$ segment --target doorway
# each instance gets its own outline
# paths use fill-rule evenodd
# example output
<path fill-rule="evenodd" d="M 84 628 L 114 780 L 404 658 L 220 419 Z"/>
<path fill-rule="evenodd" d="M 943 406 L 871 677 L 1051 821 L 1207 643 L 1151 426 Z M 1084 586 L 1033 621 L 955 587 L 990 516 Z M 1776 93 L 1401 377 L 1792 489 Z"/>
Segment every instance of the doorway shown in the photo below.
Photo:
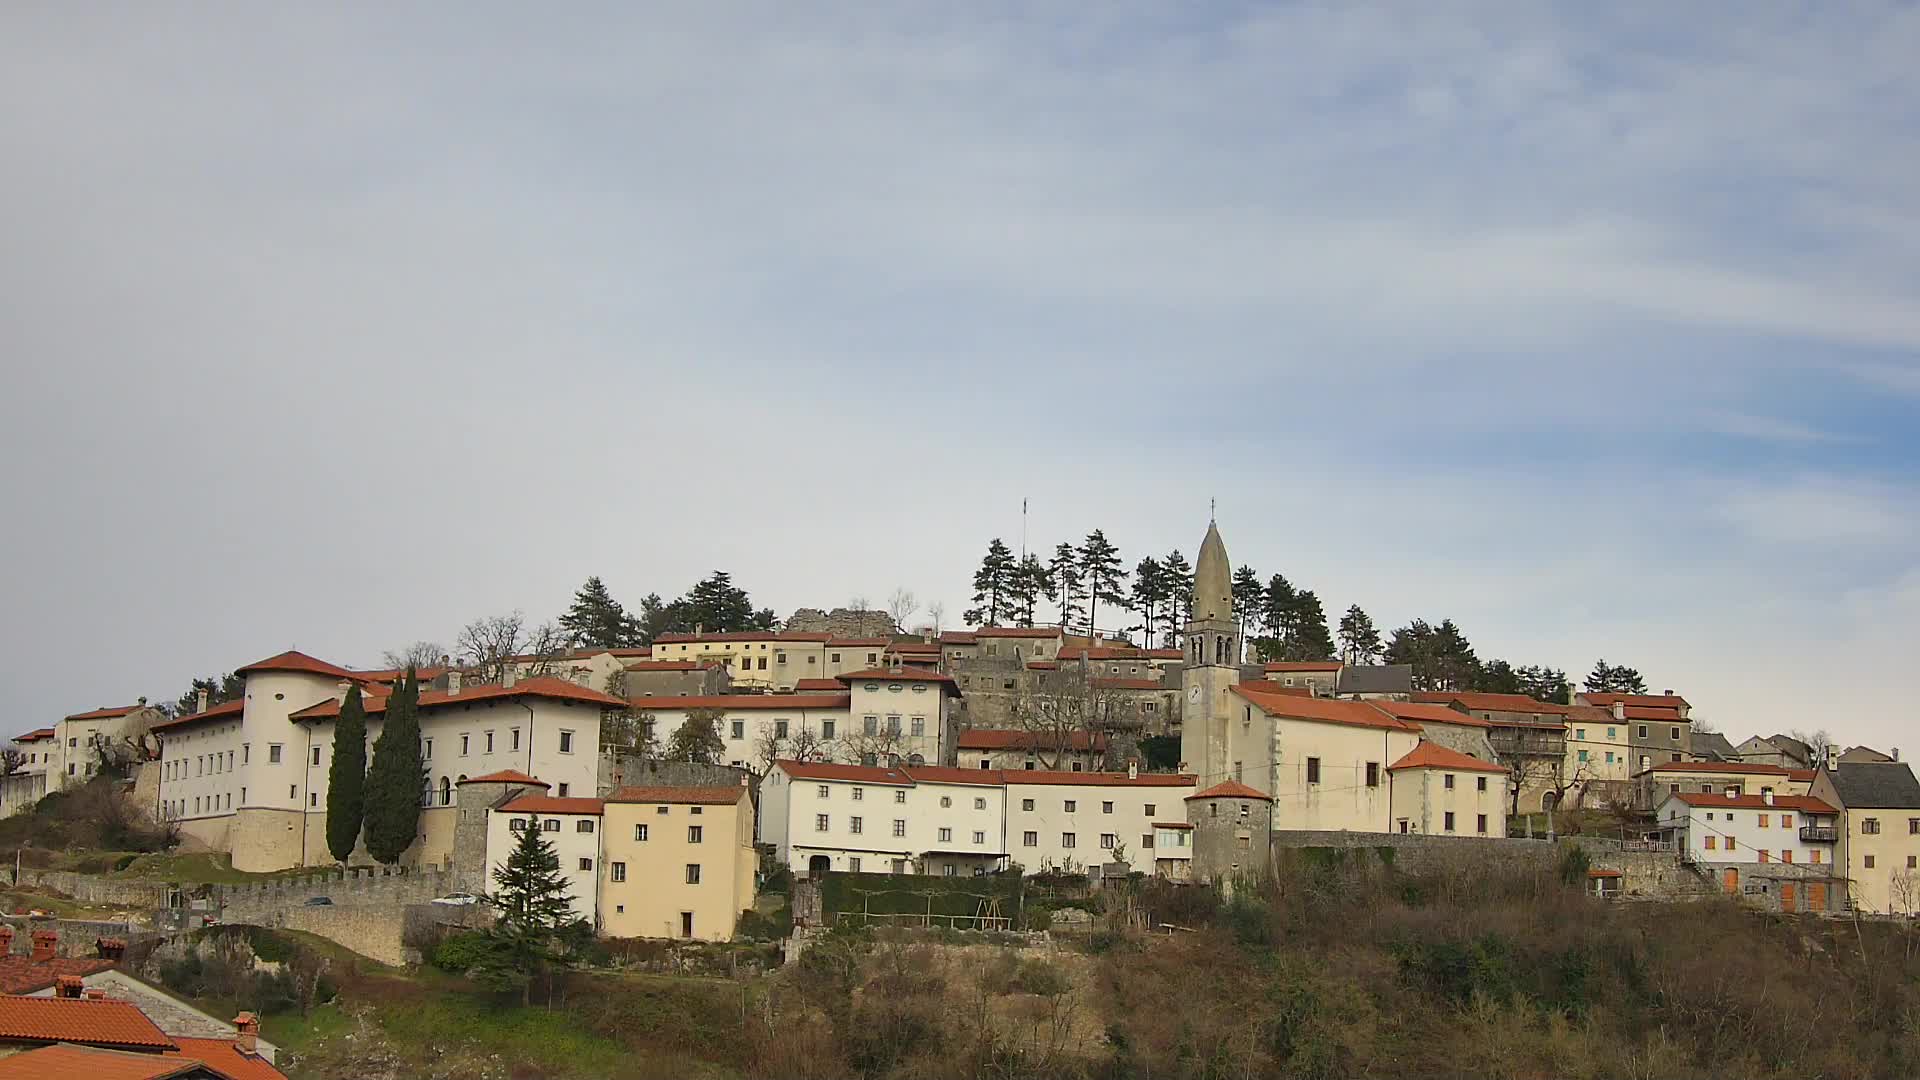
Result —
<path fill-rule="evenodd" d="M 1795 911 L 1796 889 L 1794 882 L 1782 882 L 1779 893 L 1780 907 L 1783 912 L 1791 913 Z"/>
<path fill-rule="evenodd" d="M 1723 873 L 1723 883 L 1724 891 L 1729 895 L 1734 895 L 1738 893 L 1738 871 L 1734 868 L 1726 868 Z"/>
<path fill-rule="evenodd" d="M 830 857 L 823 855 L 814 855 L 809 860 L 809 877 L 815 880 L 821 880 L 831 869 L 831 862 Z"/>
<path fill-rule="evenodd" d="M 694 924 L 694 916 L 692 912 L 684 911 L 680 913 L 681 927 L 681 937 L 688 939 L 693 938 Z"/>

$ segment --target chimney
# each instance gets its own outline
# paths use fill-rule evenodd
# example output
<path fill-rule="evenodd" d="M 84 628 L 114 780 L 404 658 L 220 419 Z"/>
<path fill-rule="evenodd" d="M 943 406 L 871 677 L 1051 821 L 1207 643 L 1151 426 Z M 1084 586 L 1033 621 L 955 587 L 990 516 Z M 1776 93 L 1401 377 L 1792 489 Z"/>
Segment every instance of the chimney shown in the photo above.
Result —
<path fill-rule="evenodd" d="M 1675 692 L 1671 689 L 1663 689 L 1663 696 L 1670 697 L 1675 696 Z"/>
<path fill-rule="evenodd" d="M 57 934 L 52 931 L 34 931 L 32 937 L 32 948 L 31 959 L 33 963 L 44 963 L 52 961 L 56 957 L 58 939 Z"/>
<path fill-rule="evenodd" d="M 107 999 L 107 992 L 104 988 L 85 987 L 82 991 L 82 996 L 87 1000 L 101 1001 Z"/>
<path fill-rule="evenodd" d="M 1130 758 L 1128 762 L 1128 778 L 1136 781 L 1139 777 L 1139 764 L 1137 759 Z"/>
<path fill-rule="evenodd" d="M 81 999 L 84 986 L 82 978 L 76 975 L 59 975 L 55 981 L 55 997 L 65 999 Z"/>
<path fill-rule="evenodd" d="M 0 924 L 0 956 L 11 954 L 14 934 L 14 928 L 10 925 Z"/>
<path fill-rule="evenodd" d="M 1624 721 L 1625 717 L 1624 711 L 1625 707 L 1624 702 L 1616 700 L 1611 707 L 1613 716 L 1616 721 Z"/>
<path fill-rule="evenodd" d="M 504 662 L 501 677 L 501 687 L 510 688 L 514 686 L 517 679 L 517 664 L 510 660 Z"/>
<path fill-rule="evenodd" d="M 202 713 L 206 712 L 209 707 L 209 690 L 205 688 L 201 688 L 197 695 L 197 712 Z"/>
<path fill-rule="evenodd" d="M 450 668 L 447 672 L 447 692 L 449 696 L 456 696 L 461 692 L 463 675 L 460 671 Z"/>
<path fill-rule="evenodd" d="M 1768 806 L 1774 806 L 1774 793 L 1770 788 L 1763 790 L 1763 803 Z"/>
<path fill-rule="evenodd" d="M 137 706 L 143 708 L 146 706 L 148 699 L 144 696 L 137 697 Z"/>
<path fill-rule="evenodd" d="M 1897 762 L 1900 761 L 1900 750 L 1897 746 L 1891 748 L 1890 755 L 1893 761 Z"/>
<path fill-rule="evenodd" d="M 232 1021 L 236 1029 L 234 1040 L 235 1049 L 244 1056 L 257 1056 L 258 1020 L 252 1013 L 242 1011 Z"/>

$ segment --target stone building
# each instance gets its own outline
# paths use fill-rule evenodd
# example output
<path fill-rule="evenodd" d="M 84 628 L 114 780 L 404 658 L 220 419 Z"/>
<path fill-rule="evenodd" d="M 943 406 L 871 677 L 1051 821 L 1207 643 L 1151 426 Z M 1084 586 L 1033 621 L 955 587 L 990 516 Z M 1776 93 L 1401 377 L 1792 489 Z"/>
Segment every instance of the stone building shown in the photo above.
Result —
<path fill-rule="evenodd" d="M 1191 827 L 1191 879 L 1204 882 L 1227 883 L 1242 879 L 1256 881 L 1264 879 L 1269 873 L 1271 855 L 1269 838 L 1273 827 L 1272 798 L 1237 781 L 1227 780 L 1186 797 L 1187 822 Z"/>

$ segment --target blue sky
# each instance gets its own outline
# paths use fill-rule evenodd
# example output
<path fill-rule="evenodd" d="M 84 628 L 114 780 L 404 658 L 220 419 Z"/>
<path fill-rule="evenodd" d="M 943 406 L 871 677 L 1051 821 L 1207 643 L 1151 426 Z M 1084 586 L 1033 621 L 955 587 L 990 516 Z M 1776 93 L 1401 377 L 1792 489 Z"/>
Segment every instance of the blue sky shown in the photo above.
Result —
<path fill-rule="evenodd" d="M 1732 733 L 1826 726 L 1844 741 L 1896 744 L 1909 724 L 1902 672 L 1920 617 L 1916 415 L 1920 413 L 1918 14 L 1907 4 L 1161 5 L 710 5 L 669 7 L 478 5 L 304 9 L 16 6 L 0 17 L 0 230 L 1 448 L 6 454 L 1 629 L 15 726 L 146 694 L 295 645 L 347 664 L 515 606 L 546 617 L 592 572 L 631 602 L 724 566 L 777 611 L 911 589 L 955 618 L 984 541 L 1017 535 L 1023 494 L 1037 545 L 1103 527 L 1128 557 L 1197 545 L 1213 497 L 1234 559 L 1315 587 L 1333 609 L 1360 602 L 1383 626 L 1453 616 L 1487 655 L 1585 670 L 1597 656 L 1633 664 Z"/>

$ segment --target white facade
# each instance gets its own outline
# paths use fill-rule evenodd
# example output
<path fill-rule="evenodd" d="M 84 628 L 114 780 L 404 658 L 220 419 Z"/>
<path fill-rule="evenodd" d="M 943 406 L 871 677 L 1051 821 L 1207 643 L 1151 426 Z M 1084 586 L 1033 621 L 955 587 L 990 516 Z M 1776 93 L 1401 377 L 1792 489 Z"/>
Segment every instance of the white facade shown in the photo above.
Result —
<path fill-rule="evenodd" d="M 1158 857 L 1158 822 L 1177 823 L 1185 820 L 1185 799 L 1197 791 L 1192 775 L 1082 773 L 1028 771 L 1004 772 L 1008 796 L 1007 851 L 1029 874 L 1053 869 L 1078 870 L 1124 859 L 1132 869 L 1152 873 Z"/>
<path fill-rule="evenodd" d="M 823 741 L 823 748 L 837 759 L 846 757 L 842 742 L 848 729 L 847 695 L 740 695 L 701 697 L 661 697 L 641 699 L 633 704 L 636 711 L 652 717 L 659 746 L 665 747 L 693 710 L 710 710 L 720 713 L 720 732 L 724 748 L 719 763 L 744 768 L 759 768 L 767 764 L 761 760 L 768 735 L 785 739 L 805 730 Z"/>
<path fill-rule="evenodd" d="M 1386 768 L 1414 749 L 1420 738 L 1416 727 L 1364 702 L 1273 694 L 1258 683 L 1234 685 L 1227 697 L 1234 711 L 1224 719 L 1228 765 L 1226 776 L 1199 778 L 1206 787 L 1223 780 L 1235 780 L 1273 797 L 1272 824 L 1273 829 L 1384 832 L 1395 831 L 1392 794 Z"/>
<path fill-rule="evenodd" d="M 1816 830 L 1836 830 L 1839 811 L 1819 800 L 1804 796 L 1735 795 L 1682 792 L 1667 796 L 1655 814 L 1662 829 L 1673 829 L 1682 856 L 1697 862 L 1734 863 L 1785 863 L 1830 866 L 1834 863 L 1834 833 Z"/>
<path fill-rule="evenodd" d="M 1506 816 L 1509 775 L 1505 769 L 1431 743 L 1423 743 L 1391 767 L 1391 823 L 1394 832 L 1501 838 L 1507 835 Z"/>
<path fill-rule="evenodd" d="M 553 845 L 573 904 L 573 913 L 600 929 L 599 888 L 604 847 L 603 804 L 600 799 L 523 795 L 488 813 L 486 892 L 490 894 L 496 890 L 495 871 L 504 866 L 518 842 L 520 831 L 531 828 L 540 830 L 544 838 Z"/>
<path fill-rule="evenodd" d="M 839 677 L 849 688 L 850 745 L 857 750 L 863 741 L 910 764 L 917 759 L 927 765 L 954 765 L 958 731 L 950 701 L 959 694 L 951 677 L 908 668 L 895 671 L 872 670 Z"/>

